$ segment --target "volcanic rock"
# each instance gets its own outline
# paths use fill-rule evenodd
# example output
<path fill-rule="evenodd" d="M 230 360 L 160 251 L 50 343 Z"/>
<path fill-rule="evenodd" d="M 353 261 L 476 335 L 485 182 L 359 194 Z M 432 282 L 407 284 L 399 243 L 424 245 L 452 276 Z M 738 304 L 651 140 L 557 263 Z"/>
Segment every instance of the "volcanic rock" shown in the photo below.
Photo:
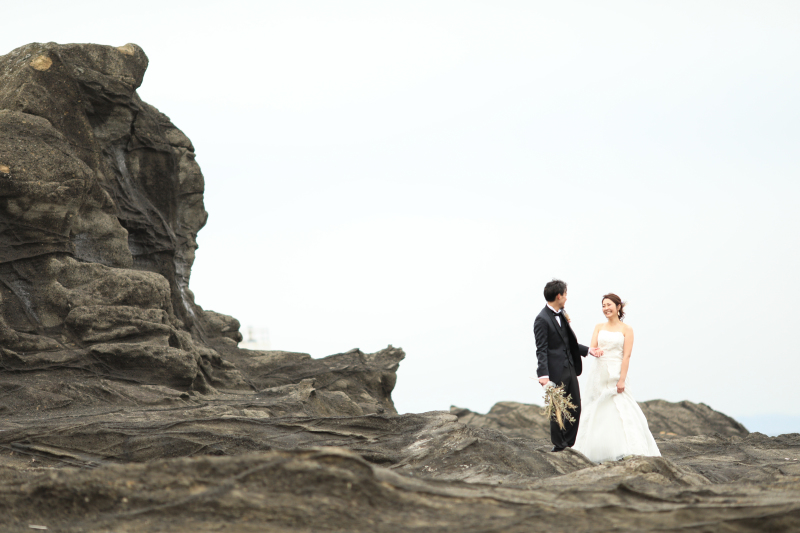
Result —
<path fill-rule="evenodd" d="M 651 433 L 655 436 L 670 437 L 719 434 L 717 435 L 745 437 L 749 434 L 748 430 L 736 420 L 705 405 L 686 401 L 673 403 L 662 400 L 652 400 L 639 403 L 647 419 Z M 522 437 L 532 439 L 549 439 L 549 422 L 542 413 L 542 406 L 512 402 L 497 402 L 486 415 L 473 412 L 468 409 L 452 406 L 450 412 L 459 418 L 462 423 L 475 427 L 496 429 L 511 437 Z"/>
<path fill-rule="evenodd" d="M 799 474 L 783 474 L 777 481 L 759 484 L 712 484 L 701 476 L 671 464 L 667 459 L 636 457 L 544 479 L 534 486 L 523 488 L 418 479 L 368 462 L 358 455 L 335 447 L 298 450 L 276 450 L 225 457 L 174 458 L 143 463 L 108 465 L 95 468 L 0 468 L 0 503 L 5 531 L 29 531 L 32 524 L 68 532 L 101 531 L 296 531 L 398 532 L 429 531 L 632 531 L 792 531 L 800 525 Z"/>
<path fill-rule="evenodd" d="M 60 349 L 72 368 L 98 361 L 112 370 L 107 377 L 114 377 L 130 362 L 139 376 L 186 390 L 208 390 L 210 380 L 227 380 L 228 376 L 217 377 L 209 341 L 223 336 L 236 342 L 241 339 L 235 319 L 201 310 L 188 287 L 198 233 L 208 219 L 202 201 L 204 182 L 190 141 L 161 112 L 141 101 L 136 93 L 149 61 L 139 46 L 62 45 L 33 43 L 0 58 L 0 280 L 0 338 L 8 351 L 26 353 Z M 92 347 L 95 343 L 140 343 L 143 349 Z M 141 375 L 152 362 L 150 379 Z M 51 374 L 59 373 L 58 366 L 49 366 Z"/>
<path fill-rule="evenodd" d="M 717 411 L 705 404 L 686 401 L 673 403 L 662 400 L 650 400 L 639 404 L 648 421 L 649 428 L 654 435 L 671 436 L 714 435 L 733 436 L 745 437 L 750 433 L 743 425 L 731 417 Z"/>

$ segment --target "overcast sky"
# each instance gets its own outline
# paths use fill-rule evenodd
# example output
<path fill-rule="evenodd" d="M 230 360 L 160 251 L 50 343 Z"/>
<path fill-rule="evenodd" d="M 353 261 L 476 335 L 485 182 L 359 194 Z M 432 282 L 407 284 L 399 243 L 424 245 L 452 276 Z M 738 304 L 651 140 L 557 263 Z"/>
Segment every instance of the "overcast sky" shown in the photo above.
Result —
<path fill-rule="evenodd" d="M 627 321 L 637 332 L 630 372 L 635 398 L 702 401 L 763 431 L 800 432 L 798 329 L 800 322 L 800 210 L 800 3 L 791 1 L 540 2 L 524 1 L 251 1 L 38 2 L 4 1 L 0 54 L 34 41 L 140 44 L 151 61 L 139 94 L 166 114 L 193 140 L 206 181 L 207 227 L 201 231 L 191 286 L 201 306 L 238 317 L 244 326 L 268 328 L 273 348 L 306 352 L 317 358 L 357 347 L 370 353 L 391 344 L 407 351 L 393 397 L 401 413 L 446 409 L 452 404 L 483 412 L 503 399 L 539 404 L 532 321 L 544 304 L 541 288 L 554 276 L 569 282 L 569 309 L 579 340 L 588 345 L 604 292 L 614 291 L 630 304 Z"/>

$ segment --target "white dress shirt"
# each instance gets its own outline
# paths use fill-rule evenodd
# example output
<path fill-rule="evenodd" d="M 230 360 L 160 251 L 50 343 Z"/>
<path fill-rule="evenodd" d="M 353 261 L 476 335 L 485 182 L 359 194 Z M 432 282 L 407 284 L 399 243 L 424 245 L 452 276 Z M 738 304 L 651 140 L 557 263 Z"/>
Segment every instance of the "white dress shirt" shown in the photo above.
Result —
<path fill-rule="evenodd" d="M 556 310 L 549 305 L 549 304 L 550 303 L 546 304 L 548 308 L 556 314 L 555 318 L 559 325 L 560 327 L 561 325 L 561 315 L 562 309 Z"/>

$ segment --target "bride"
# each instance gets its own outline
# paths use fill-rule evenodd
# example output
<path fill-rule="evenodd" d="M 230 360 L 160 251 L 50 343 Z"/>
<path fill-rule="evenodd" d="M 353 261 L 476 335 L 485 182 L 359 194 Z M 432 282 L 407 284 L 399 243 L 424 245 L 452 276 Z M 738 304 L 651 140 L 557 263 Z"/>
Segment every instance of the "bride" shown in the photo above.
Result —
<path fill-rule="evenodd" d="M 603 296 L 602 309 L 607 321 L 595 327 L 590 347 L 599 347 L 604 351 L 603 356 L 596 359 L 596 365 L 589 374 L 584 399 L 585 407 L 580 416 L 580 427 L 574 447 L 595 463 L 617 460 L 629 455 L 661 456 L 641 409 L 628 390 L 626 381 L 634 339 L 633 329 L 621 321 L 624 317 L 624 304 L 616 294 L 611 293 Z"/>

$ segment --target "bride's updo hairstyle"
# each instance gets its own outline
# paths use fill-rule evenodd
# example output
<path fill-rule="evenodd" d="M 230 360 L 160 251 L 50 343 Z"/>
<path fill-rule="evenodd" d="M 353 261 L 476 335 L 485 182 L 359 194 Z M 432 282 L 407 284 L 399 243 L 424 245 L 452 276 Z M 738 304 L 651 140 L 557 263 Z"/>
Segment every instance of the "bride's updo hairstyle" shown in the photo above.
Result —
<path fill-rule="evenodd" d="M 620 297 L 613 293 L 608 293 L 602 297 L 601 301 L 607 299 L 613 302 L 617 307 L 618 316 L 621 322 L 623 320 L 625 315 L 624 310 L 625 303 L 621 299 Z"/>

